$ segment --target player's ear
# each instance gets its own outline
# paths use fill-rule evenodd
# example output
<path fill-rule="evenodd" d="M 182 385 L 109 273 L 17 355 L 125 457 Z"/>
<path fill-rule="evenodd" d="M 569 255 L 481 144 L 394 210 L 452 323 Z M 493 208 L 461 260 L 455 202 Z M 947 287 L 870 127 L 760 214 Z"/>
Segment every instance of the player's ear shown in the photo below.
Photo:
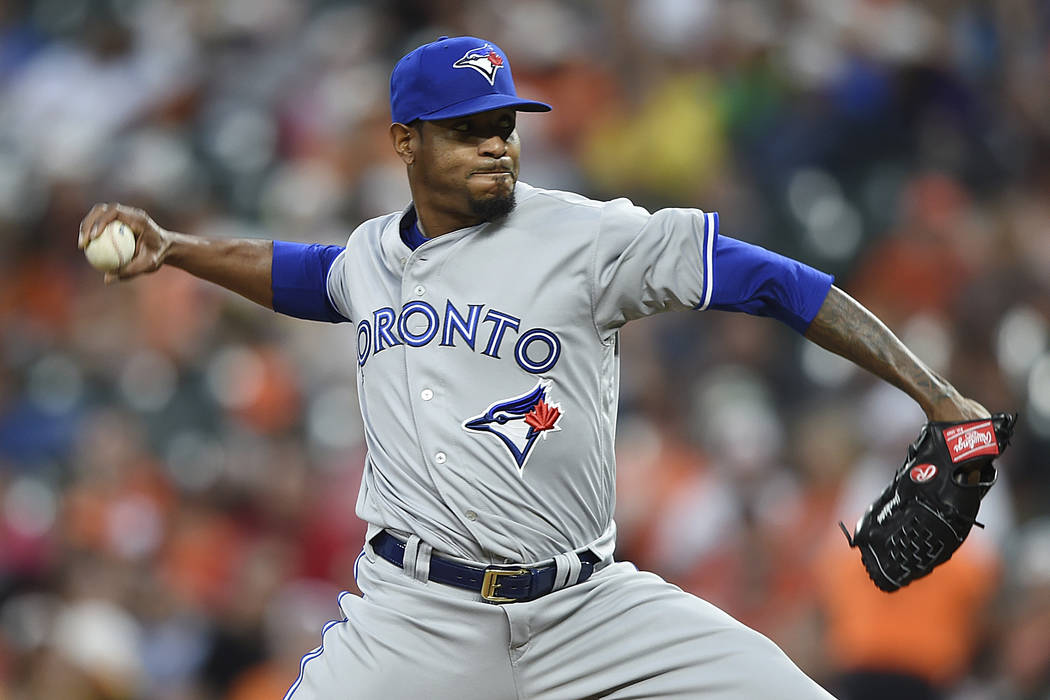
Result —
<path fill-rule="evenodd" d="M 391 124 L 390 129 L 390 133 L 391 141 L 395 151 L 401 159 L 407 165 L 411 165 L 414 163 L 420 134 L 412 127 L 408 125 L 396 122 Z"/>

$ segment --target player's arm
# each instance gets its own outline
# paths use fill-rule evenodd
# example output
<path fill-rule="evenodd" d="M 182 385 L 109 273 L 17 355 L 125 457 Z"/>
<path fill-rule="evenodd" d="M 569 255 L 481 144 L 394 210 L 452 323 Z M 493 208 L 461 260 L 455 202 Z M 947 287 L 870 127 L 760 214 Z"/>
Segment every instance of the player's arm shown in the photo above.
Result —
<path fill-rule="evenodd" d="M 215 239 L 184 234 L 163 229 L 143 210 L 117 204 L 96 204 L 81 222 L 77 246 L 83 249 L 113 221 L 121 220 L 131 228 L 136 238 L 135 254 L 120 270 L 106 273 L 105 279 L 107 283 L 130 278 L 155 271 L 165 264 L 178 267 L 200 278 L 220 285 L 264 306 L 272 308 L 271 272 L 272 242 L 252 239 Z"/>
<path fill-rule="evenodd" d="M 143 210 L 116 204 L 100 204 L 94 206 L 81 223 L 77 245 L 82 249 L 111 222 L 119 219 L 131 228 L 136 238 L 136 253 L 119 271 L 106 273 L 105 282 L 128 279 L 157 270 L 164 265 L 180 268 L 197 277 L 224 287 L 268 308 L 294 317 L 336 322 L 346 320 L 332 305 L 327 293 L 327 274 L 334 260 L 343 249 L 339 246 L 322 246 L 243 238 L 219 239 L 184 234 L 163 229 Z"/>
<path fill-rule="evenodd" d="M 709 308 L 773 317 L 787 324 L 820 346 L 849 360 L 901 389 L 918 402 L 931 421 L 957 421 L 988 416 L 988 412 L 978 403 L 964 397 L 948 382 L 923 363 L 873 314 L 833 284 L 831 277 L 800 262 L 753 245 L 720 235 L 715 243 L 712 267 L 713 291 Z"/>
<path fill-rule="evenodd" d="M 917 357 L 871 312 L 839 288 L 832 286 L 805 333 L 805 337 L 826 349 L 851 361 L 904 391 L 920 405 L 931 421 L 955 421 L 987 417 L 990 413 L 977 402 L 963 396 L 946 380 L 931 369 Z"/>

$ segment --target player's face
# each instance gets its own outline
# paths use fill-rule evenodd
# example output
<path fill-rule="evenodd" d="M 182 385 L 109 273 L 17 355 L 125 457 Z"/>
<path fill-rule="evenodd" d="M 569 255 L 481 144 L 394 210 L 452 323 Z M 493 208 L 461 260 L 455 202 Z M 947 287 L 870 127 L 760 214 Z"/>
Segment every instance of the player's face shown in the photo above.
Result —
<path fill-rule="evenodd" d="M 511 109 L 501 109 L 462 117 L 421 123 L 415 162 L 411 165 L 410 176 L 414 181 L 413 192 L 417 207 L 431 207 L 460 223 L 460 227 L 502 217 L 510 212 L 514 205 L 514 189 L 519 170 L 520 142 L 515 128 L 516 112 Z"/>

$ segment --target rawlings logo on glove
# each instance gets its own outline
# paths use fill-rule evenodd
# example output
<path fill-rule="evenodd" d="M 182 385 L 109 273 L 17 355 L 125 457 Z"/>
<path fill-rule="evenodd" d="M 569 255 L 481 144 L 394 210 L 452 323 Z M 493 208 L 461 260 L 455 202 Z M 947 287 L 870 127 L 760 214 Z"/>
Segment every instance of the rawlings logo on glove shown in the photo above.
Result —
<path fill-rule="evenodd" d="M 860 549 L 864 566 L 876 587 L 888 592 L 894 591 L 928 574 L 937 566 L 948 560 L 963 542 L 974 524 L 983 527 L 976 519 L 980 501 L 995 482 L 998 474 L 992 461 L 1008 446 L 1017 416 L 998 412 L 989 419 L 954 423 L 928 422 L 908 450 L 907 457 L 890 485 L 859 519 L 853 535 L 840 523 L 850 545 Z"/>
<path fill-rule="evenodd" d="M 1000 452 L 991 420 L 977 423 L 968 423 L 943 429 L 944 438 L 952 458 L 952 462 L 956 463 L 963 459 L 980 455 L 988 455 L 997 456 Z"/>

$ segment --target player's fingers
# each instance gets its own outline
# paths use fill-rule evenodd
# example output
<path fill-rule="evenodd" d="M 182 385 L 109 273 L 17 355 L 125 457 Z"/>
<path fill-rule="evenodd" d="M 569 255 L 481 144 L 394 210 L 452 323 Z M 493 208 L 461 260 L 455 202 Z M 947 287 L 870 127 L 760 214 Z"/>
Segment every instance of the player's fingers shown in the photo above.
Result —
<path fill-rule="evenodd" d="M 84 217 L 80 223 L 78 235 L 78 248 L 83 249 L 95 237 L 102 228 L 97 225 L 100 220 L 113 205 L 106 203 L 100 203 L 94 205 Z"/>
<path fill-rule="evenodd" d="M 138 234 L 142 232 L 150 222 L 150 218 L 145 210 L 138 208 L 129 206 L 118 203 L 114 205 L 115 217 L 124 222 Z"/>
<path fill-rule="evenodd" d="M 117 203 L 95 204 L 81 223 L 77 246 L 83 249 L 92 240 L 97 237 L 108 224 L 117 220 L 124 222 L 134 233 L 136 240 L 148 229 L 151 221 L 148 215 L 144 210 Z"/>
<path fill-rule="evenodd" d="M 95 223 L 91 236 L 94 237 L 113 221 L 121 221 L 130 227 L 136 238 L 142 233 L 143 228 L 142 219 L 146 217 L 143 211 L 116 203 L 108 205 Z"/>
<path fill-rule="evenodd" d="M 82 247 L 86 247 L 89 242 L 100 235 L 103 230 L 112 222 L 118 219 L 123 219 L 118 204 L 112 203 L 106 203 L 94 207 L 89 215 L 90 220 L 83 230 L 85 238 Z"/>

